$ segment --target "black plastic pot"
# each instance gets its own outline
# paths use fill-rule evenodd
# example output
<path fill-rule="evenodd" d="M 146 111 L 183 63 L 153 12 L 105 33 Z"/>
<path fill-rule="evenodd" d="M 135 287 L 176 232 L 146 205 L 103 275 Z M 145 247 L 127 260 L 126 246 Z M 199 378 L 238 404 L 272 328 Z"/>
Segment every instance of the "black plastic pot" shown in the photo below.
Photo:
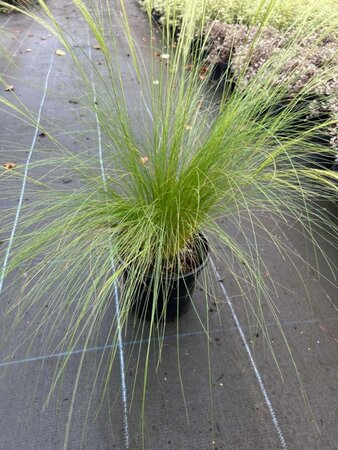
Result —
<path fill-rule="evenodd" d="M 172 321 L 176 319 L 187 311 L 189 307 L 197 278 L 200 273 L 207 263 L 209 251 L 209 247 L 206 239 L 201 233 L 195 245 L 197 250 L 198 264 L 193 270 L 185 274 L 163 273 L 160 280 L 158 280 L 156 285 L 154 274 L 150 273 L 137 282 L 133 294 L 133 303 L 132 308 L 135 314 L 142 320 L 151 321 L 154 305 L 155 302 L 154 321 Z M 124 273 L 125 283 L 128 283 L 129 273 L 127 269 Z M 158 286 L 157 290 L 157 295 L 154 294 L 155 286 Z"/>

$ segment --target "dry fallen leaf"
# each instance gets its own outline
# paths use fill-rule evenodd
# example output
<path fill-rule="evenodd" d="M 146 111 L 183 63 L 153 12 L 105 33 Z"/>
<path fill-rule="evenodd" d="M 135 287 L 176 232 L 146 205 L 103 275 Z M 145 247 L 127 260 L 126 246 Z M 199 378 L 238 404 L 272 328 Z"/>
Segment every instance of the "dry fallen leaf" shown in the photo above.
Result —
<path fill-rule="evenodd" d="M 14 89 L 15 89 L 13 85 L 7 85 L 4 90 L 7 91 L 14 91 Z"/>
<path fill-rule="evenodd" d="M 202 75 L 206 74 L 209 70 L 209 66 L 205 65 L 200 69 L 200 74 Z"/>
<path fill-rule="evenodd" d="M 3 167 L 7 170 L 14 169 L 16 167 L 16 163 L 12 162 L 8 162 L 4 164 Z"/>
<path fill-rule="evenodd" d="M 60 49 L 56 50 L 55 54 L 58 56 L 65 56 L 66 54 L 67 53 L 62 50 L 58 50 Z"/>
<path fill-rule="evenodd" d="M 146 156 L 142 156 L 140 159 L 141 164 L 145 165 L 149 160 L 150 159 Z"/>

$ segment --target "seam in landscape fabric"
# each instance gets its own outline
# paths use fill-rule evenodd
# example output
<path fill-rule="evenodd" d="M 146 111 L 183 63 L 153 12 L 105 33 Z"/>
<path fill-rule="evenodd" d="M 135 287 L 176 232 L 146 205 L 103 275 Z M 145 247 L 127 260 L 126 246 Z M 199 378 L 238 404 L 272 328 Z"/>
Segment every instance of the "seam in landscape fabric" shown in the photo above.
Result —
<path fill-rule="evenodd" d="M 5 28 L 11 20 L 13 16 L 14 15 L 10 15 L 10 16 L 6 21 L 1 27 L 1 28 Z"/>
<path fill-rule="evenodd" d="M 126 382 L 125 372 L 124 349 L 122 334 L 119 298 L 119 292 L 116 280 L 113 284 L 114 292 L 114 300 L 116 313 L 118 332 L 118 348 L 120 368 L 121 393 L 123 405 L 123 419 L 124 437 L 125 449 L 129 449 L 129 444 L 130 440 L 129 435 L 128 408 Z M 104 184 L 106 184 L 106 178 L 104 166 L 102 147 L 102 142 L 101 129 L 98 115 L 95 109 L 95 117 L 97 126 L 97 130 L 99 153 L 99 159 L 102 179 Z M 96 90 L 93 74 L 93 70 L 91 68 L 91 80 L 93 92 L 93 96 L 94 104 L 97 105 Z M 88 37 L 89 59 L 92 63 L 92 55 L 89 32 L 88 29 Z M 115 272 L 115 264 L 113 258 L 111 258 L 111 263 L 112 271 Z"/>
<path fill-rule="evenodd" d="M 210 261 L 215 274 L 219 282 L 226 301 L 229 307 L 232 316 L 235 322 L 246 351 L 248 355 L 249 359 L 260 389 L 271 416 L 273 424 L 278 435 L 281 446 L 283 449 L 287 449 L 287 445 L 283 433 L 281 429 L 271 402 L 263 382 L 259 371 L 256 365 L 251 351 L 238 318 L 229 297 L 219 273 L 211 257 Z"/>
<path fill-rule="evenodd" d="M 42 112 L 44 105 L 46 97 L 50 75 L 51 75 L 54 59 L 54 50 L 53 52 L 50 61 L 49 67 L 45 81 L 43 95 L 39 108 L 38 115 L 32 143 L 30 149 L 25 165 L 25 167 L 21 191 L 15 217 L 13 226 L 8 244 L 0 277 L 0 295 L 3 288 L 5 273 L 7 266 L 11 249 L 13 242 L 18 223 L 23 201 L 27 180 L 29 166 L 34 150 L 39 130 L 41 119 Z"/>
<path fill-rule="evenodd" d="M 116 348 L 115 344 L 107 344 L 107 345 L 85 348 L 81 348 L 70 351 L 41 355 L 15 360 L 4 360 L 0 361 L 0 367 L 4 367 L 21 364 L 38 362 L 54 358 L 59 358 L 79 355 L 83 353 L 90 353 L 104 351 Z M 330 317 L 325 319 L 320 319 L 298 320 L 283 322 L 283 326 L 305 325 L 309 324 L 322 323 L 328 321 L 338 321 L 338 318 L 334 317 Z M 188 332 L 170 335 L 164 337 L 164 341 L 176 340 L 178 335 L 179 338 L 198 336 L 205 335 L 204 331 L 201 330 L 197 331 Z M 145 338 L 143 339 L 139 339 L 124 341 L 124 347 L 137 345 L 148 344 L 149 339 Z M 217 328 L 209 331 L 209 334 L 213 334 L 225 332 L 231 332 L 237 330 L 237 325 L 231 327 Z M 258 328 L 257 327 L 248 325 L 244 326 L 242 324 L 242 329 L 249 330 Z M 151 338 L 151 342 L 158 342 L 160 338 L 155 337 Z M 266 324 L 269 326 L 273 326 L 277 324 L 275 322 L 271 322 Z"/>

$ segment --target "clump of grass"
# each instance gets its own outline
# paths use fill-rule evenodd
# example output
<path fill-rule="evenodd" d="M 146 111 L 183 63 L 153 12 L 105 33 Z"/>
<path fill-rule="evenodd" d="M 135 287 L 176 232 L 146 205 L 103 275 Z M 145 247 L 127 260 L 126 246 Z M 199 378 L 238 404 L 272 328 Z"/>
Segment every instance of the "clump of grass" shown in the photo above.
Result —
<path fill-rule="evenodd" d="M 66 192 L 40 178 L 35 180 L 36 192 L 29 205 L 23 208 L 5 274 L 15 273 L 24 263 L 27 269 L 22 277 L 23 287 L 17 298 L 18 324 L 26 311 L 36 308 L 37 312 L 26 331 L 32 340 L 44 329 L 45 345 L 53 345 L 53 351 L 74 350 L 80 343 L 87 350 L 99 332 L 112 295 L 112 286 L 121 286 L 121 296 L 118 307 L 107 332 L 106 340 L 112 347 L 104 386 L 106 391 L 122 331 L 128 327 L 136 285 L 151 267 L 155 283 L 152 315 L 148 332 L 144 324 L 135 325 L 136 332 L 148 338 L 143 381 L 143 403 L 145 397 L 152 336 L 157 335 L 162 346 L 165 329 L 154 322 L 162 268 L 173 262 L 182 273 L 181 255 L 189 242 L 202 230 L 212 243 L 215 238 L 224 249 L 216 253 L 227 266 L 243 295 L 243 300 L 259 324 L 268 346 L 273 351 L 266 326 L 263 298 L 278 323 L 278 309 L 265 282 L 262 271 L 265 266 L 257 242 L 262 230 L 282 252 L 285 248 L 262 223 L 260 213 L 272 214 L 280 221 L 297 219 L 309 233 L 319 218 L 334 236 L 338 231 L 321 202 L 338 198 L 337 174 L 309 167 L 307 163 L 318 150 L 331 156 L 332 149 L 313 143 L 313 138 L 329 121 L 319 126 L 298 126 L 294 133 L 294 124 L 304 113 L 303 101 L 323 80 L 323 74 L 302 85 L 279 115 L 273 109 L 284 99 L 288 89 L 287 83 L 276 83 L 294 49 L 292 39 L 282 54 L 268 59 L 241 87 L 230 91 L 226 84 L 218 101 L 208 82 L 210 78 L 202 54 L 191 53 L 196 20 L 200 13 L 200 2 L 191 1 L 189 13 L 182 18 L 179 34 L 170 26 L 163 27 L 161 50 L 155 49 L 154 31 L 151 27 L 150 54 L 159 54 L 160 64 L 154 59 L 145 67 L 140 50 L 134 38 L 123 0 L 119 5 L 125 41 L 128 45 L 135 79 L 139 85 L 139 99 L 146 113 L 139 122 L 132 117 L 118 52 L 119 42 L 112 30 L 117 17 L 109 2 L 95 2 L 88 6 L 81 0 L 72 1 L 101 48 L 104 64 L 94 68 L 86 54 L 77 54 L 76 37 L 65 32 L 49 7 L 41 0 L 42 15 L 23 10 L 54 34 L 72 57 L 74 66 L 79 72 L 89 103 L 98 122 L 103 140 L 100 167 L 87 153 L 73 154 L 47 129 L 41 129 L 58 149 L 59 157 L 51 159 L 42 158 L 36 164 L 48 174 L 63 167 L 75 166 L 82 179 L 82 186 L 76 191 Z M 34 116 L 3 97 L 0 101 L 23 119 L 35 125 Z M 244 233 L 244 240 L 239 240 L 221 227 L 220 219 L 235 224 Z M 5 235 L 12 225 L 12 210 L 1 216 L 1 229 Z M 70 357 L 66 355 L 56 373 L 52 388 L 60 381 Z M 59 323 L 67 323 L 62 337 L 55 345 L 54 334 Z M 2 170 L 2 182 L 21 173 Z M 241 284 L 244 276 L 252 286 L 248 294 Z M 47 292 L 49 297 L 49 311 L 40 306 Z M 242 273 L 234 271 L 234 260 L 242 265 Z M 5 259 L 6 245 L 0 248 L 1 264 Z M 122 274 L 128 268 L 128 285 L 122 282 Z M 202 326 L 208 333 L 208 325 L 200 318 Z M 81 358 L 77 380 L 84 366 Z M 210 288 L 205 285 L 206 299 Z M 249 227 L 253 239 L 246 234 Z M 76 395 L 75 386 L 72 403 Z"/>

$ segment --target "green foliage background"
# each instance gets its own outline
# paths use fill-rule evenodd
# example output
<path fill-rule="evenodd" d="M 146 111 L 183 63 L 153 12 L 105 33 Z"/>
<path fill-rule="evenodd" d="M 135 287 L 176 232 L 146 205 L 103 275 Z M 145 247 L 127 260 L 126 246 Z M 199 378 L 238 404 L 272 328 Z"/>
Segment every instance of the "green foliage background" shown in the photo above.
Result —
<path fill-rule="evenodd" d="M 270 17 L 269 22 L 278 28 L 285 29 L 294 23 L 295 19 L 308 16 L 313 18 L 319 13 L 329 16 L 337 7 L 337 0 L 278 0 L 273 2 L 273 8 L 270 2 L 259 0 L 199 0 L 197 9 L 201 12 L 196 17 L 196 25 L 199 26 L 204 20 L 209 21 L 217 19 L 229 23 L 258 24 L 263 22 L 266 14 L 269 10 Z M 154 9 L 160 13 L 167 17 L 174 17 L 179 20 L 189 13 L 191 6 L 191 0 L 140 0 L 140 2 L 146 9 Z M 203 11 L 205 11 L 205 17 L 203 17 Z"/>

